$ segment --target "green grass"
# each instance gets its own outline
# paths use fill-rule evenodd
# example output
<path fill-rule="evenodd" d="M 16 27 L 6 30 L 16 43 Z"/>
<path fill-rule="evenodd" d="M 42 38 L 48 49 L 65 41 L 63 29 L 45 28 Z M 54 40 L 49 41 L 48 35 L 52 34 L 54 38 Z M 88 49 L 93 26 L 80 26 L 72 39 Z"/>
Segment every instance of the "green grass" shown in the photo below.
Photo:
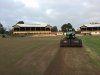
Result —
<path fill-rule="evenodd" d="M 83 41 L 86 48 L 86 50 L 89 54 L 89 55 L 92 59 L 93 60 L 89 61 L 97 65 L 98 66 L 100 66 L 100 36 L 84 36 L 80 38 L 83 40 Z"/>

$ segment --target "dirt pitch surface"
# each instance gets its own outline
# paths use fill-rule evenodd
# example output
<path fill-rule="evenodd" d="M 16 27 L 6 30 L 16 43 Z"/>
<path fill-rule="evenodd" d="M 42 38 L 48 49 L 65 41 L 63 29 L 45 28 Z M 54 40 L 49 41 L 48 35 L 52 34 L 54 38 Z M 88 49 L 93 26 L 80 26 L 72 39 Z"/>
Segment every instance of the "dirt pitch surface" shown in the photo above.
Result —
<path fill-rule="evenodd" d="M 89 62 L 90 60 L 90 59 L 87 53 L 85 52 L 85 48 L 84 47 L 82 48 L 77 48 L 73 47 L 75 48 L 60 48 L 57 54 L 54 59 L 45 72 L 45 74 L 43 75 L 100 75 L 100 69 L 96 68 L 94 65 Z"/>
<path fill-rule="evenodd" d="M 75 48 L 77 47 L 71 48 L 73 47 L 61 48 L 59 46 L 59 40 L 62 38 L 58 37 L 49 37 L 45 38 L 3 38 L 5 39 L 0 38 L 0 75 L 100 75 L 100 67 L 96 66 L 95 64 L 91 63 L 91 58 L 90 58 L 88 53 L 87 53 L 85 48 Z"/>

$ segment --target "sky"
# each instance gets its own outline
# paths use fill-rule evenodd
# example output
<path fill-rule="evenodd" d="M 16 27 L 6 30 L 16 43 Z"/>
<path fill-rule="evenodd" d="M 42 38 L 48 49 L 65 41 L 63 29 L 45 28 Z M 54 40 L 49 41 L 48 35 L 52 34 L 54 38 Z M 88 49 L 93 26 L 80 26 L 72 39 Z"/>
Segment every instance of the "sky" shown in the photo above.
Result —
<path fill-rule="evenodd" d="M 73 26 L 73 27 L 77 28 L 81 25 L 85 23 L 96 22 L 100 22 L 100 0 L 0 0 L 0 21 L 4 26 L 5 27 L 9 29 L 10 28 L 14 25 L 19 21 L 23 21 L 27 23 L 41 22 L 51 24 L 53 26 L 57 26 L 59 29 L 63 24 L 67 23 L 71 23 Z"/>

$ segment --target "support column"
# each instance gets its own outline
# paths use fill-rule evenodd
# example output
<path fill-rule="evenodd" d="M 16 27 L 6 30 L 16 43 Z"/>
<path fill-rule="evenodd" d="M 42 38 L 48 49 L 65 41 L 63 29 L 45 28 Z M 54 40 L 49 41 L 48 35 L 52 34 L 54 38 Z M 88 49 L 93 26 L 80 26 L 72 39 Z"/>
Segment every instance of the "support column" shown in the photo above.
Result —
<path fill-rule="evenodd" d="M 19 26 L 19 30 L 20 32 L 20 28 Z"/>
<path fill-rule="evenodd" d="M 45 28 L 45 36 L 46 34 L 46 26 Z"/>
<path fill-rule="evenodd" d="M 20 36 L 21 35 L 20 31 L 21 31 L 19 26 L 19 31 L 18 35 Z"/>
<path fill-rule="evenodd" d="M 30 30 L 31 32 L 31 28 L 30 26 Z"/>
<path fill-rule="evenodd" d="M 25 37 L 27 35 L 26 30 L 26 26 L 25 29 Z"/>
<path fill-rule="evenodd" d="M 35 28 L 35 35 L 36 33 L 36 26 Z"/>
<path fill-rule="evenodd" d="M 92 33 L 94 31 L 92 26 Z"/>
<path fill-rule="evenodd" d="M 42 32 L 41 28 L 42 29 L 40 26 L 40 35 L 42 34 L 41 31 Z"/>
<path fill-rule="evenodd" d="M 99 29 L 99 27 L 97 27 L 97 32 Z"/>

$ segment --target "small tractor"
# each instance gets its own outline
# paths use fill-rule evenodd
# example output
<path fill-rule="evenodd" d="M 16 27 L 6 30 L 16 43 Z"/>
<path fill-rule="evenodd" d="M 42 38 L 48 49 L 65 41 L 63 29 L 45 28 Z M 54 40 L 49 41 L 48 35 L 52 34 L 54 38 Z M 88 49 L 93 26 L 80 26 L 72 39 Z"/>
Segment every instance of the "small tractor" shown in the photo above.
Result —
<path fill-rule="evenodd" d="M 60 47 L 82 47 L 82 40 L 76 37 L 75 34 L 75 29 L 73 28 L 69 28 L 67 29 L 66 30 L 66 37 L 64 37 L 64 38 L 60 40 Z"/>

